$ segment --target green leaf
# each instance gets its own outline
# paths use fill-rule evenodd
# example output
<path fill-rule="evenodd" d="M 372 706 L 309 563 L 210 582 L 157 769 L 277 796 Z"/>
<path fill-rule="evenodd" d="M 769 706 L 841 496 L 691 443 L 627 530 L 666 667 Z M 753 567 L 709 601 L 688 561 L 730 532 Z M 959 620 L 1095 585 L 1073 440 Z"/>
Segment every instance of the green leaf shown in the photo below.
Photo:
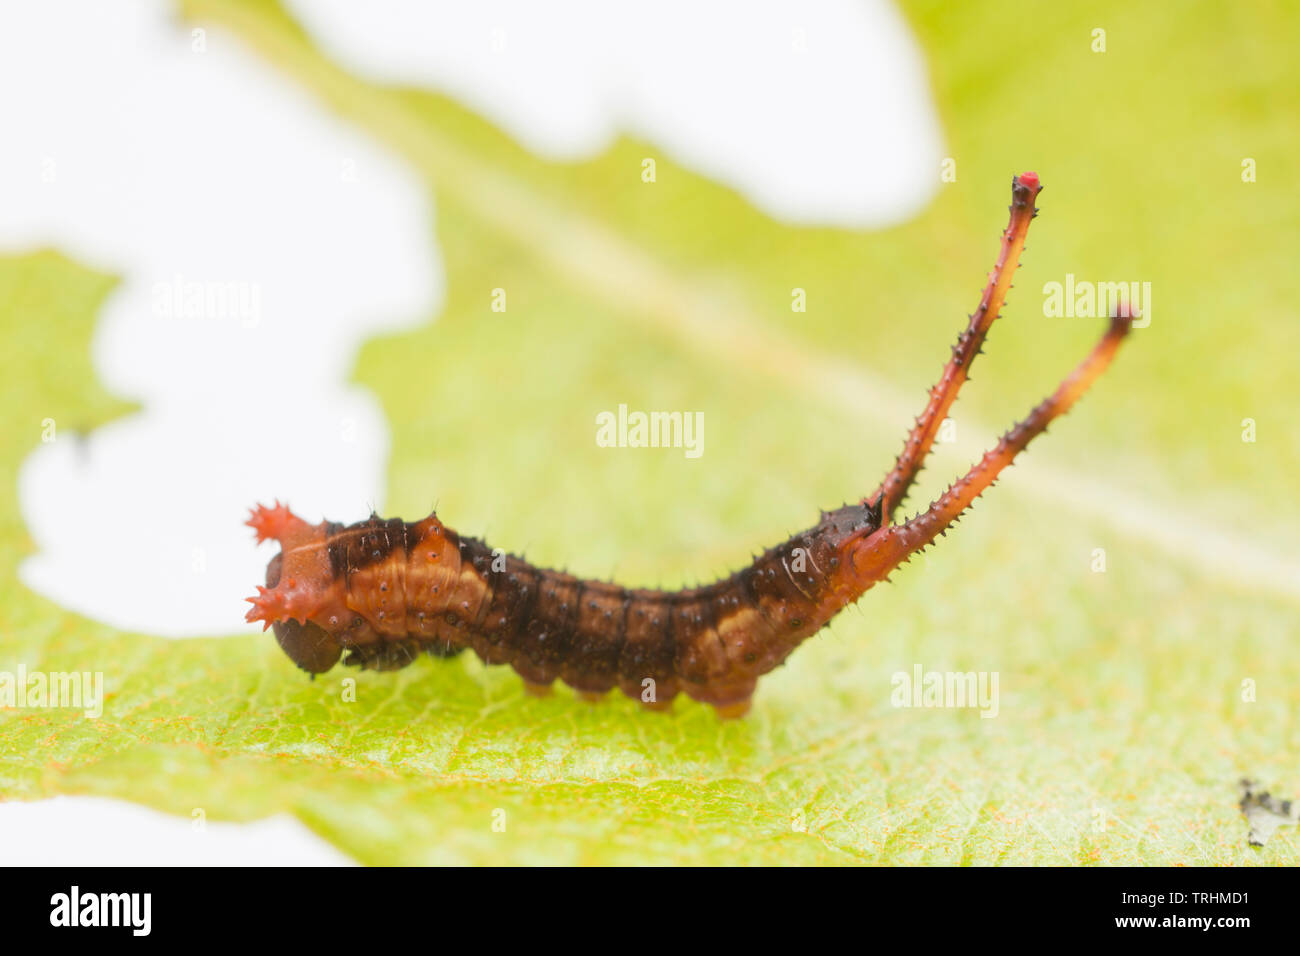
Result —
<path fill-rule="evenodd" d="M 336 671 L 308 682 L 265 636 L 175 642 L 117 631 L 63 610 L 17 584 L 15 567 L 31 547 L 11 489 L 48 416 L 87 430 L 125 411 L 94 384 L 86 350 L 97 307 L 113 280 L 46 252 L 0 260 L 0 323 L 5 339 L 0 450 L 4 585 L 0 669 L 103 670 L 108 698 L 99 721 L 55 709 L 0 714 L 0 797 L 107 794 L 187 817 L 198 806 L 213 820 L 249 820 L 286 810 L 363 863 L 967 863 L 1192 864 L 1300 862 L 1294 830 L 1249 850 L 1235 783 L 1244 775 L 1293 793 L 1300 658 L 1295 649 L 1300 578 L 1292 478 L 1300 466 L 1297 430 L 1297 130 L 1296 13 L 1286 9 L 1036 5 L 1030 18 L 999 4 L 904 4 L 925 49 L 957 176 L 915 222 L 871 233 L 781 226 L 646 144 L 623 139 L 597 161 L 561 166 L 538 161 L 481 120 L 437 95 L 371 86 L 333 66 L 273 4 L 194 0 L 186 15 L 228 28 L 330 107 L 400 154 L 429 181 L 450 291 L 442 313 L 416 332 L 367 344 L 356 377 L 381 397 L 394 433 L 388 511 L 410 518 L 438 508 L 452 525 L 543 563 L 635 584 L 675 586 L 726 572 L 830 506 L 870 491 L 889 464 L 993 262 L 1012 174 L 1033 167 L 1046 183 L 1016 292 L 955 412 L 959 441 L 940 449 L 912 503 L 936 493 L 1075 364 L 1099 331 L 1096 320 L 1044 318 L 1040 288 L 1045 281 L 1141 279 L 1153 283 L 1153 315 L 1097 386 L 950 535 L 761 681 L 751 717 L 727 724 L 688 700 L 661 716 L 617 696 L 590 706 L 563 690 L 542 701 L 525 696 L 515 674 L 464 658 L 383 674 Z M 594 415 L 623 401 L 633 408 L 703 410 L 707 426 L 704 458 L 596 448 Z M 999 673 L 999 712 L 891 707 L 891 675 L 924 669 Z M 808 313 L 790 312 L 791 288 L 808 290 Z M 657 157 L 657 183 L 640 182 L 642 157 Z M 1241 182 L 1242 158 L 1258 160 L 1259 182 Z M 1091 29 L 1107 28 L 1108 52 L 1091 52 Z M 508 312 L 491 312 L 492 289 L 508 289 Z M 1242 419 L 1257 421 L 1258 441 L 1241 441 Z M 343 679 L 356 678 L 356 702 L 344 700 Z"/>

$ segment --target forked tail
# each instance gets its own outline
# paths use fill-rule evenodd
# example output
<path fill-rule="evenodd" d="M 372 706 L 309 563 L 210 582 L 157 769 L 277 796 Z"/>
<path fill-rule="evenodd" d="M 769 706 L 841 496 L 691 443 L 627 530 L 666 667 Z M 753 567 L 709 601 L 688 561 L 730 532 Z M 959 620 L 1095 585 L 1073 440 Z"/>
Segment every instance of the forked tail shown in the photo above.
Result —
<path fill-rule="evenodd" d="M 944 533 L 1034 438 L 1043 432 L 1052 421 L 1066 413 L 1108 366 L 1136 316 L 1122 304 L 1095 348 L 1049 397 L 1032 410 L 1027 418 L 1006 432 L 995 447 L 925 510 L 901 524 L 893 525 L 893 514 L 911 487 L 962 384 L 1004 302 L 1031 221 L 1037 213 L 1033 203 L 1041 189 L 1036 173 L 1028 172 L 1014 179 L 1010 222 L 1004 232 L 1001 252 L 978 308 L 953 349 L 953 353 L 889 475 L 865 502 L 881 506 L 882 527 L 856 535 L 844 543 L 845 570 L 854 591 L 860 594 Z"/>

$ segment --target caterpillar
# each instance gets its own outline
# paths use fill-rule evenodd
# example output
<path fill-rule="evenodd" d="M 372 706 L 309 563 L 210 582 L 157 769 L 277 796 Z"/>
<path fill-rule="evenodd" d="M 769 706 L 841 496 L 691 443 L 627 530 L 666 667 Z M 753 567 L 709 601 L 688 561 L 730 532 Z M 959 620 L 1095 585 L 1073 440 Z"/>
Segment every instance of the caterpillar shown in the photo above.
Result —
<path fill-rule="evenodd" d="M 747 567 L 709 585 L 675 591 L 629 588 L 542 568 L 454 531 L 433 514 L 415 523 L 377 517 L 347 526 L 327 521 L 311 525 L 284 506 L 256 507 L 247 523 L 260 541 L 280 543 L 245 619 L 273 627 L 279 645 L 298 666 L 313 675 L 331 669 L 346 652 L 345 664 L 382 670 L 405 667 L 422 651 L 448 657 L 471 648 L 487 665 L 510 664 L 533 693 L 546 693 L 557 679 L 591 700 L 617 687 L 653 710 L 668 707 L 679 693 L 713 706 L 723 719 L 747 713 L 758 678 L 782 664 L 796 647 L 945 531 L 1052 420 L 1065 413 L 1107 367 L 1133 322 L 1125 307 L 1116 310 L 1099 342 L 1068 377 L 928 508 L 897 524 L 894 520 L 1004 302 L 1042 188 L 1035 172 L 1013 178 L 1010 217 L 989 282 L 894 464 L 877 489 L 859 502 L 821 514 L 820 522 L 763 553 Z"/>

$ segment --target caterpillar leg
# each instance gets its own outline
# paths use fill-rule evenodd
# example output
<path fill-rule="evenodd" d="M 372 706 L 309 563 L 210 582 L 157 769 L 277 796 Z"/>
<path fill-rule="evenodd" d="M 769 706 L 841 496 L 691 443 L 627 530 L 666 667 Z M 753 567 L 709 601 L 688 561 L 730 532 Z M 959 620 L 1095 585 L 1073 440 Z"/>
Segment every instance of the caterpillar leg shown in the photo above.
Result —
<path fill-rule="evenodd" d="M 742 700 L 720 705 L 714 705 L 717 716 L 721 720 L 738 719 L 747 715 L 752 705 L 752 697 L 747 697 Z"/>
<path fill-rule="evenodd" d="M 883 522 L 890 525 L 895 509 L 904 501 L 913 482 L 921 470 L 940 428 L 968 375 L 975 358 L 980 352 L 990 326 L 1000 313 L 1022 250 L 1029 225 L 1036 214 L 1034 202 L 1041 189 L 1038 176 L 1031 171 L 1014 178 L 1010 221 L 1002 236 L 1001 250 L 977 309 L 971 316 L 968 328 L 960 335 L 940 378 L 931 391 L 926 407 L 917 419 L 893 467 L 880 486 L 864 503 L 880 504 Z"/>
<path fill-rule="evenodd" d="M 1091 352 L 1061 384 L 1054 394 L 1035 407 L 1026 419 L 1006 432 L 995 447 L 927 509 L 900 525 L 884 527 L 868 535 L 847 541 L 845 545 L 851 575 L 862 590 L 885 578 L 889 572 L 944 533 L 1020 452 L 1055 419 L 1066 412 L 1109 365 L 1132 324 L 1132 316 L 1124 308 L 1111 321 L 1107 331 Z"/>

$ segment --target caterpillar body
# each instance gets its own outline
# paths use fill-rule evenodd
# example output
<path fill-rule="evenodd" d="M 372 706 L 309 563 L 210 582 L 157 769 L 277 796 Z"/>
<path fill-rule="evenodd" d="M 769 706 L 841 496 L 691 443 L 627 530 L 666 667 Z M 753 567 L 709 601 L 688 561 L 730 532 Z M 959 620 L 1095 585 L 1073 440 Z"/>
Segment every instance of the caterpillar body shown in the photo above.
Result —
<path fill-rule="evenodd" d="M 879 527 L 878 509 L 858 504 L 827 514 L 817 526 L 768 551 L 747 568 L 708 586 L 676 591 L 633 589 L 538 567 L 450 529 L 433 515 L 415 523 L 373 516 L 355 525 L 307 525 L 279 504 L 253 515 L 259 534 L 279 539 L 284 549 L 268 566 L 267 584 L 277 601 L 276 639 L 299 665 L 310 672 L 328 671 L 346 650 L 348 663 L 376 669 L 402 668 L 423 651 L 449 657 L 469 647 L 488 664 L 509 664 L 536 690 L 559 679 L 584 694 L 600 695 L 617 686 L 630 696 L 662 707 L 681 691 L 725 710 L 744 706 L 759 676 L 777 666 L 805 638 L 820 629 L 845 603 L 841 550 L 850 537 Z"/>
<path fill-rule="evenodd" d="M 434 514 L 414 523 L 373 516 L 357 524 L 307 523 L 282 505 L 255 508 L 249 522 L 260 541 L 275 539 L 281 544 L 246 617 L 273 626 L 278 643 L 300 667 L 313 674 L 327 671 L 343 658 L 345 664 L 383 670 L 404 667 L 422 652 L 449 657 L 470 648 L 487 664 L 508 664 L 539 694 L 559 679 L 589 698 L 617 688 L 649 707 L 663 709 L 680 693 L 712 705 L 726 718 L 747 712 L 758 678 L 780 665 L 797 646 L 899 565 L 939 536 L 1049 422 L 1065 412 L 1107 366 L 1131 324 L 1131 316 L 1117 314 L 1092 352 L 1058 388 L 927 509 L 898 525 L 892 522 L 1005 298 L 1041 186 L 1035 173 L 1014 178 L 1011 217 L 989 285 L 891 471 L 875 492 L 856 504 L 823 513 L 818 523 L 762 554 L 749 566 L 708 586 L 672 591 L 629 588 L 538 567 L 450 529 Z"/>

